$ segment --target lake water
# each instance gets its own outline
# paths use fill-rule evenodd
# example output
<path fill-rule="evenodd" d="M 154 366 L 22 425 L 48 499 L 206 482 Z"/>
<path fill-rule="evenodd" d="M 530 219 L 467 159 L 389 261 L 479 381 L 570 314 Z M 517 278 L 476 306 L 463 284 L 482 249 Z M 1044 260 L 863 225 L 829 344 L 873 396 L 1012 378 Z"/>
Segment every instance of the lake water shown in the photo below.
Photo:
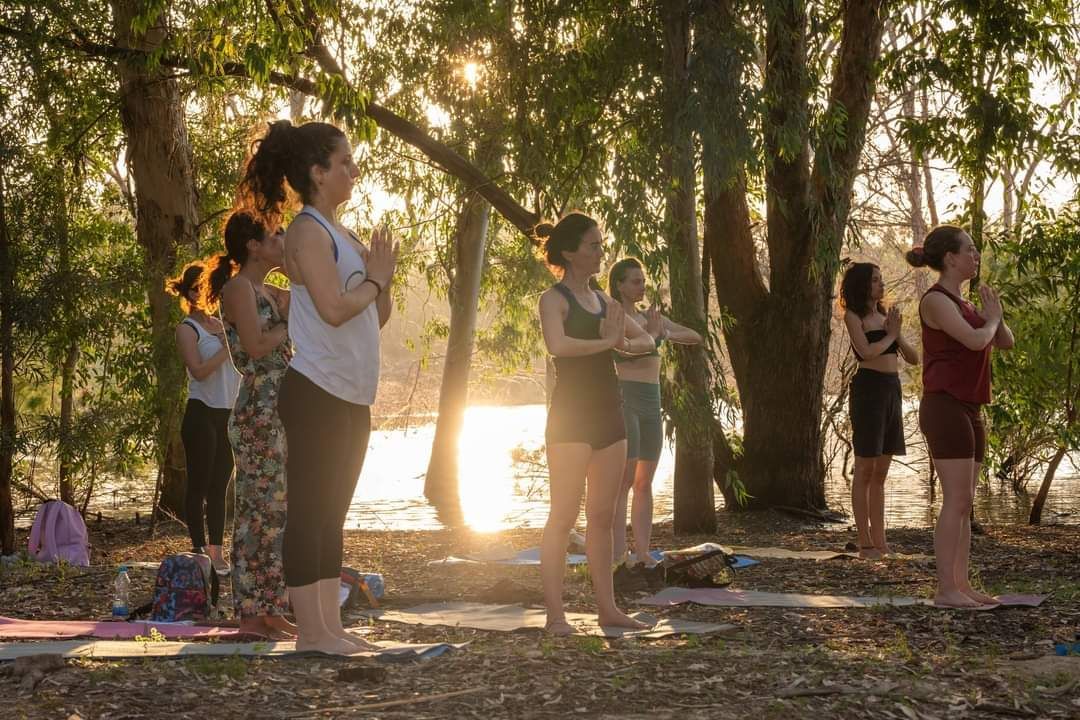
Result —
<path fill-rule="evenodd" d="M 468 409 L 461 443 L 460 467 L 462 508 L 467 522 L 475 531 L 490 531 L 513 527 L 542 527 L 547 517 L 546 469 L 541 456 L 530 462 L 528 458 L 542 447 L 546 411 L 543 405 L 475 406 Z M 375 530 L 423 530 L 441 527 L 434 512 L 423 497 L 424 479 L 434 432 L 434 423 L 427 418 L 411 428 L 372 432 L 367 458 L 348 515 L 347 528 Z M 915 446 L 918 431 L 909 432 L 909 466 L 894 462 L 886 488 L 886 509 L 889 526 L 930 527 L 941 500 L 940 491 L 931 504 L 925 461 Z M 975 506 L 978 518 L 986 523 L 1026 523 L 1031 497 L 1016 495 L 995 480 L 980 488 Z M 1042 515 L 1044 523 L 1080 524 L 1080 471 L 1063 462 Z M 90 506 L 108 514 L 129 513 L 138 508 L 145 513 L 151 500 L 144 486 L 128 483 L 103 489 Z M 659 522 L 671 518 L 673 459 L 671 446 L 664 446 L 654 484 L 654 519 Z M 850 487 L 837 466 L 825 484 L 830 508 L 850 512 Z M 1037 488 L 1037 482 L 1031 483 L 1032 494 Z"/>

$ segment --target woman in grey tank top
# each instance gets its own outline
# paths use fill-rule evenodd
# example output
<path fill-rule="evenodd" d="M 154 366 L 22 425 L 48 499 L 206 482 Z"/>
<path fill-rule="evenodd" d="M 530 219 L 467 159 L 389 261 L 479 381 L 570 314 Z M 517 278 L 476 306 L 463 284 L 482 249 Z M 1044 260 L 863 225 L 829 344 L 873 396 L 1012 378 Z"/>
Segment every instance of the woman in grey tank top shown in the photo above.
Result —
<path fill-rule="evenodd" d="M 388 320 L 392 309 L 389 290 L 398 254 L 387 229 L 376 229 L 367 248 L 337 221 L 337 209 L 350 198 L 358 171 L 345 135 L 333 125 L 313 122 L 298 127 L 285 120 L 273 123 L 249 161 L 240 193 L 271 228 L 287 208 L 286 182 L 306 204 L 286 230 L 285 261 L 291 284 L 289 333 L 295 347 L 293 361 L 282 380 L 277 407 L 285 431 L 287 448 L 286 479 L 287 518 L 282 550 L 285 580 L 298 625 L 297 649 L 345 655 L 374 647 L 343 630 L 338 602 L 342 556 L 342 532 L 347 512 L 363 462 L 370 432 L 370 408 L 377 384 L 379 330 Z"/>

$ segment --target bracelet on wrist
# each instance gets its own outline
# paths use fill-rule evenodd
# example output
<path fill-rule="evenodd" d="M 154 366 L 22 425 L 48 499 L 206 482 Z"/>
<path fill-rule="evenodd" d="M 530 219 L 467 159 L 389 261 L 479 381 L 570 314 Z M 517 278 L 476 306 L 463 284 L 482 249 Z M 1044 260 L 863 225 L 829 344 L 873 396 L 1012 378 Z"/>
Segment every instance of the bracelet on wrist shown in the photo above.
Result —
<path fill-rule="evenodd" d="M 382 285 L 371 277 L 366 277 L 363 282 L 369 282 L 373 284 L 377 289 L 377 295 L 380 295 L 382 293 L 383 289 Z"/>

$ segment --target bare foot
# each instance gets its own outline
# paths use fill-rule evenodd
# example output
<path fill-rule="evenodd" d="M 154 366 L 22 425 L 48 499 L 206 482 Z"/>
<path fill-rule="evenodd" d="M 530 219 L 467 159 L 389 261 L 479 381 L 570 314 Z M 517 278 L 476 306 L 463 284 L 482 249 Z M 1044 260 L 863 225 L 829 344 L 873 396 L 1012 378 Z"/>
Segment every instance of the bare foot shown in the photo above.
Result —
<path fill-rule="evenodd" d="M 545 624 L 545 631 L 549 634 L 560 637 L 576 634 L 577 630 L 564 619 L 549 619 Z"/>
<path fill-rule="evenodd" d="M 876 560 L 881 559 L 882 555 L 882 551 L 874 546 L 865 546 L 859 548 L 859 556 L 861 559 Z"/>
<path fill-rule="evenodd" d="M 346 631 L 343 639 L 357 647 L 359 651 L 372 652 L 378 652 L 384 649 L 383 648 Z"/>
<path fill-rule="evenodd" d="M 230 574 L 231 566 L 224 560 L 222 547 L 219 545 L 209 545 L 202 548 L 203 552 L 210 557 L 212 565 L 218 575 L 223 576 Z"/>
<path fill-rule="evenodd" d="M 887 543 L 876 548 L 882 555 L 886 555 L 893 554 L 894 551 L 890 547 Z"/>
<path fill-rule="evenodd" d="M 963 593 L 970 598 L 983 605 L 997 606 L 1002 603 L 996 598 L 977 591 L 969 587 L 962 590 Z"/>
<path fill-rule="evenodd" d="M 264 619 L 266 625 L 272 629 L 292 635 L 297 635 L 297 626 L 288 620 L 284 616 L 276 615 L 267 615 Z"/>
<path fill-rule="evenodd" d="M 967 609 L 974 609 L 983 607 L 983 605 L 961 591 L 957 590 L 936 594 L 933 601 L 934 606 L 940 608 Z"/>
<path fill-rule="evenodd" d="M 635 629 L 642 629 L 651 627 L 647 624 L 632 618 L 625 614 L 617 610 L 613 613 L 609 614 L 600 614 L 598 617 L 598 624 L 602 627 L 623 627 Z"/>
<path fill-rule="evenodd" d="M 296 642 L 296 650 L 301 652 L 306 651 L 313 651 L 336 655 L 351 655 L 359 651 L 356 645 L 342 638 L 330 636 L 314 641 L 299 639 Z"/>

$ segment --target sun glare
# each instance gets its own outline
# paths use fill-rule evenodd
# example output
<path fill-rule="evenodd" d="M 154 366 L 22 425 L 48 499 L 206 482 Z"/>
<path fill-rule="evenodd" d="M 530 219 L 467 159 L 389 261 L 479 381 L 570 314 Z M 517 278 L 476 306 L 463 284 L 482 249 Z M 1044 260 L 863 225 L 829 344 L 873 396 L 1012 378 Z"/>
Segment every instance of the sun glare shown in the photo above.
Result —
<path fill-rule="evenodd" d="M 505 527 L 507 514 L 514 506 L 514 471 L 511 450 L 520 442 L 520 430 L 505 422 L 505 415 L 499 407 L 473 406 L 466 410 L 463 429 L 459 443 L 459 491 L 464 518 L 469 527 L 478 532 L 492 532 Z"/>
<path fill-rule="evenodd" d="M 470 61 L 464 64 L 461 71 L 463 79 L 470 89 L 475 89 L 479 81 L 481 73 L 481 67 L 479 63 Z"/>

